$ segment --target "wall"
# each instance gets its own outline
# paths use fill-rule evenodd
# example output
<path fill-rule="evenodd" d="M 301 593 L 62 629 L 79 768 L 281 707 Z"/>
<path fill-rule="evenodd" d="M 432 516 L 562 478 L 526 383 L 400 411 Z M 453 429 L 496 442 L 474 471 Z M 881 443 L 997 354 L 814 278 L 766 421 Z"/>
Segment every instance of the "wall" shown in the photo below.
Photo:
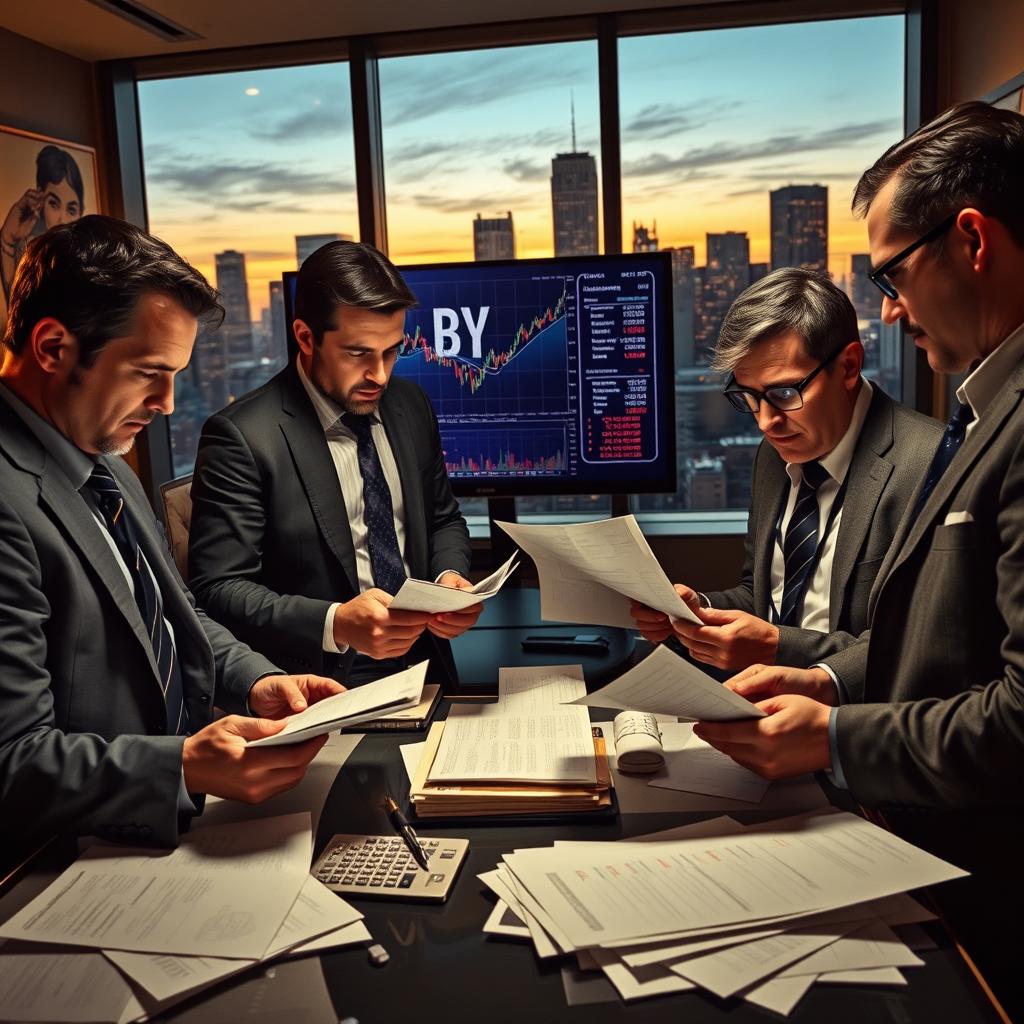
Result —
<path fill-rule="evenodd" d="M 945 0 L 940 6 L 940 51 L 938 96 L 940 109 L 961 101 L 980 98 L 990 91 L 1024 71 L 1024 4 L 1019 0 Z"/>

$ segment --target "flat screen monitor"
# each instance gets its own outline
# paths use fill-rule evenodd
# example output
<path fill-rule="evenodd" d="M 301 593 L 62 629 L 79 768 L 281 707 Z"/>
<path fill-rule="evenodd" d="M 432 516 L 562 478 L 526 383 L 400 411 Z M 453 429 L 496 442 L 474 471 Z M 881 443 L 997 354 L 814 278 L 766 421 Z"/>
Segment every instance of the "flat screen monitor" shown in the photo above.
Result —
<path fill-rule="evenodd" d="M 622 255 L 403 266 L 398 268 L 419 303 L 406 314 L 405 336 L 393 373 L 418 383 L 429 396 L 439 423 L 446 463 L 454 492 L 460 496 L 490 496 L 670 492 L 676 489 L 671 258 L 667 252 Z M 285 312 L 293 355 L 292 325 L 295 273 L 285 274 Z"/>

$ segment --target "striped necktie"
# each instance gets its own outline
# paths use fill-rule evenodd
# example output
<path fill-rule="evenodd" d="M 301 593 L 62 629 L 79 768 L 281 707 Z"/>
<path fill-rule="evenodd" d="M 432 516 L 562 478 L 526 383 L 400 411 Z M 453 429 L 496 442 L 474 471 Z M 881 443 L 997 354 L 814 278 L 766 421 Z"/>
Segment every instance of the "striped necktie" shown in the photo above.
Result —
<path fill-rule="evenodd" d="M 969 405 L 958 402 L 958 406 L 947 424 L 945 431 L 926 474 L 924 483 L 917 499 L 913 518 L 916 520 L 937 483 L 951 463 L 955 455 L 963 443 L 968 425 L 974 420 L 974 413 Z"/>
<path fill-rule="evenodd" d="M 358 461 L 363 483 L 364 515 L 371 563 L 375 585 L 390 594 L 395 595 L 407 578 L 394 524 L 394 512 L 391 494 L 372 435 L 370 417 L 347 413 L 340 419 L 356 436 Z"/>
<path fill-rule="evenodd" d="M 831 477 L 816 459 L 802 464 L 802 479 L 795 506 L 786 531 L 783 548 L 785 570 L 783 596 L 777 619 L 780 625 L 799 626 L 798 616 L 815 562 L 819 536 L 819 509 L 816 490 Z"/>
<path fill-rule="evenodd" d="M 187 713 L 184 706 L 183 685 L 174 643 L 164 617 L 161 594 L 143 556 L 130 515 L 120 491 L 109 469 L 102 462 L 97 462 L 86 485 L 94 496 L 103 519 L 131 575 L 136 603 L 149 636 L 159 673 L 167 711 L 167 735 L 187 734 Z"/>

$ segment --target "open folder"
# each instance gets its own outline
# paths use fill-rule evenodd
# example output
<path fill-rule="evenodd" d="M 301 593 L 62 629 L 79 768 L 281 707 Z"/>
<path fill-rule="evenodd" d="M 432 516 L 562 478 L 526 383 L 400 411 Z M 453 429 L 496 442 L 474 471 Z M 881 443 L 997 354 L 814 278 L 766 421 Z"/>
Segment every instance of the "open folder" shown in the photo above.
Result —
<path fill-rule="evenodd" d="M 296 743 L 366 721 L 378 718 L 383 714 L 416 706 L 421 700 L 428 662 L 423 662 L 377 681 L 329 697 L 290 717 L 284 729 L 276 734 L 249 741 L 246 746 L 270 746 Z"/>

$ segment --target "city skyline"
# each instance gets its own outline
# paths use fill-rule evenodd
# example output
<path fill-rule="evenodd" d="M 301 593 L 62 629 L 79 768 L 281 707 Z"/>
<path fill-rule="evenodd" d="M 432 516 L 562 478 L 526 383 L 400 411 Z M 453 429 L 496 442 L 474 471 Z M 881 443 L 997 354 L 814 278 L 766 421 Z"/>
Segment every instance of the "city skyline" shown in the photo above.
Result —
<path fill-rule="evenodd" d="M 884 17 L 624 38 L 619 43 L 624 243 L 628 246 L 631 221 L 657 224 L 662 248 L 694 245 L 697 263 L 704 263 L 707 234 L 746 231 L 754 264 L 770 260 L 768 192 L 793 183 L 818 182 L 828 186 L 829 266 L 835 276 L 847 273 L 851 254 L 866 251 L 864 228 L 848 211 L 852 185 L 868 160 L 902 135 L 903 20 Z M 260 321 L 270 282 L 294 266 L 294 237 L 301 234 L 357 234 L 347 65 L 329 64 L 139 83 L 149 224 L 212 279 L 214 253 L 230 248 L 246 253 L 254 320 Z M 596 44 L 588 41 L 384 59 L 380 62 L 390 254 L 398 264 L 473 258 L 472 215 L 511 210 L 515 219 L 517 253 L 522 256 L 553 255 L 549 178 L 552 155 L 570 150 L 572 96 L 580 151 L 599 153 Z"/>

